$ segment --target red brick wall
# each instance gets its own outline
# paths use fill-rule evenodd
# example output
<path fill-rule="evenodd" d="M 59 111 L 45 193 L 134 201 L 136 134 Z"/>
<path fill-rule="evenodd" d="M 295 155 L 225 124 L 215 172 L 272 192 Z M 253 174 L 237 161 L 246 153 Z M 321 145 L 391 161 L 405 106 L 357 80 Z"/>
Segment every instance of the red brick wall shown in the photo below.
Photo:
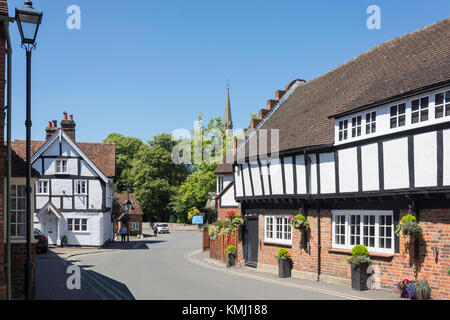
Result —
<path fill-rule="evenodd" d="M 24 292 L 25 288 L 25 271 L 26 249 L 26 243 L 11 243 L 12 267 L 12 299 L 25 299 L 25 294 Z M 35 244 L 32 244 L 31 252 L 32 256 L 31 255 L 33 265 L 35 266 L 36 254 L 36 249 Z M 33 298 L 35 295 L 35 282 L 34 280 L 32 285 L 33 289 Z M 35 278 L 35 267 L 33 270 L 33 281 Z"/>
<path fill-rule="evenodd" d="M 226 217 L 226 213 L 229 211 L 233 211 L 237 213 L 241 214 L 241 204 L 239 203 L 237 208 L 222 208 L 221 205 L 221 199 L 218 199 L 217 202 L 217 211 L 218 219 L 220 220 L 224 220 Z"/>
<path fill-rule="evenodd" d="M 395 286 L 397 282 L 405 278 L 415 278 L 416 275 L 419 280 L 427 280 L 432 289 L 432 297 L 436 299 L 450 299 L 450 276 L 445 272 L 450 264 L 450 209 L 422 209 L 420 213 L 420 224 L 424 231 L 424 239 L 420 243 L 419 257 L 415 259 L 413 255 L 405 252 L 405 239 L 400 236 L 400 253 L 395 254 L 391 257 L 384 257 L 372 256 L 374 266 L 379 270 L 381 287 L 397 292 Z M 279 248 L 283 247 L 287 248 L 293 257 L 294 269 L 317 274 L 318 241 L 317 224 L 317 211 L 309 210 L 307 216 L 311 229 L 309 236 L 310 252 L 306 252 L 300 245 L 301 232 L 293 227 L 292 246 L 268 244 L 264 242 L 264 215 L 259 214 L 259 238 L 262 243 L 258 253 L 258 263 L 276 265 L 277 261 L 275 257 Z M 332 252 L 332 244 L 331 237 L 332 233 L 331 216 L 331 210 L 321 210 L 321 274 L 350 279 L 351 275 L 350 267 L 345 261 L 349 254 Z M 270 209 L 265 211 L 266 214 L 286 214 L 293 215 L 299 212 L 295 210 Z M 432 250 L 433 245 L 439 248 L 439 259 L 435 261 Z M 400 218 L 408 212 L 404 209 L 400 214 Z"/>

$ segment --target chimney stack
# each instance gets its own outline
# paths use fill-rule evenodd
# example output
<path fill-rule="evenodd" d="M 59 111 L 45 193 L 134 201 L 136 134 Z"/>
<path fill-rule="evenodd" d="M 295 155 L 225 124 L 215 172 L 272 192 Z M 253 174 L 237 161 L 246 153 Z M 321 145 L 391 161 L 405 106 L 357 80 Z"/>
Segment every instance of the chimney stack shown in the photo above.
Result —
<path fill-rule="evenodd" d="M 64 112 L 63 115 L 63 119 L 60 124 L 61 124 L 61 127 L 66 134 L 74 141 L 75 141 L 75 129 L 76 125 L 73 119 L 73 115 L 70 115 L 70 119 L 67 118 L 67 112 Z"/>
<path fill-rule="evenodd" d="M 57 130 L 57 121 L 55 120 L 54 119 L 52 124 L 52 121 L 48 121 L 48 127 L 46 129 L 46 139 L 50 138 Z"/>

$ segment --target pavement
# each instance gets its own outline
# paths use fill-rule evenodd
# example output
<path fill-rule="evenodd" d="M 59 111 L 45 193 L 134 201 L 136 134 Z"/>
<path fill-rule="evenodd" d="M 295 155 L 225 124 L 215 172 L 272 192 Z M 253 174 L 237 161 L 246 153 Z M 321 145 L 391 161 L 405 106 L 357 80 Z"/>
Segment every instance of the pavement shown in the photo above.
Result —
<path fill-rule="evenodd" d="M 174 232 L 170 234 L 158 235 L 157 239 L 150 233 L 142 239 L 134 239 L 128 243 L 116 242 L 102 248 L 54 248 L 46 255 L 38 255 L 37 264 L 37 299 L 104 300 L 270 300 L 388 300 L 399 299 L 398 295 L 383 290 L 355 291 L 349 287 L 295 278 L 280 279 L 275 275 L 247 267 L 238 267 L 226 268 L 225 263 L 209 258 L 208 251 L 203 252 L 197 248 L 201 247 L 202 234 L 198 232 Z M 81 289 L 68 290 L 66 283 L 68 278 L 67 268 L 74 265 L 81 268 Z"/>

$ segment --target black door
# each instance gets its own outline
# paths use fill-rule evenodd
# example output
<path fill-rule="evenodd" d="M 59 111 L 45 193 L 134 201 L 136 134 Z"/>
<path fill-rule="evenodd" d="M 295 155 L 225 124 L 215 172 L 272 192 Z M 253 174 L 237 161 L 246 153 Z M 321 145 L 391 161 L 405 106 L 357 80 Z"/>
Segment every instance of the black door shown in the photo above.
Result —
<path fill-rule="evenodd" d="M 258 216 L 247 216 L 245 219 L 244 245 L 245 263 L 248 266 L 256 267 L 258 259 Z"/>

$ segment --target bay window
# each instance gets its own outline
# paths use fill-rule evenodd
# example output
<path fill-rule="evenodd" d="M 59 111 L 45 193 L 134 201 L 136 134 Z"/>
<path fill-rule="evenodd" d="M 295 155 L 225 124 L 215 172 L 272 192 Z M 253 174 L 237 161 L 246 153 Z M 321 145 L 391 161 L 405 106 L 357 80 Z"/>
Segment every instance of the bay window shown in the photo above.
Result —
<path fill-rule="evenodd" d="M 351 250 L 356 244 L 364 244 L 371 252 L 394 253 L 394 236 L 393 215 L 392 211 L 379 211 L 357 210 L 332 210 L 332 248 L 347 249 Z"/>
<path fill-rule="evenodd" d="M 269 216 L 265 216 L 265 233 L 264 231 L 265 238 L 265 242 L 269 242 L 283 244 L 288 244 L 288 245 L 292 244 L 292 227 L 289 223 L 289 215 L 273 215 Z"/>

